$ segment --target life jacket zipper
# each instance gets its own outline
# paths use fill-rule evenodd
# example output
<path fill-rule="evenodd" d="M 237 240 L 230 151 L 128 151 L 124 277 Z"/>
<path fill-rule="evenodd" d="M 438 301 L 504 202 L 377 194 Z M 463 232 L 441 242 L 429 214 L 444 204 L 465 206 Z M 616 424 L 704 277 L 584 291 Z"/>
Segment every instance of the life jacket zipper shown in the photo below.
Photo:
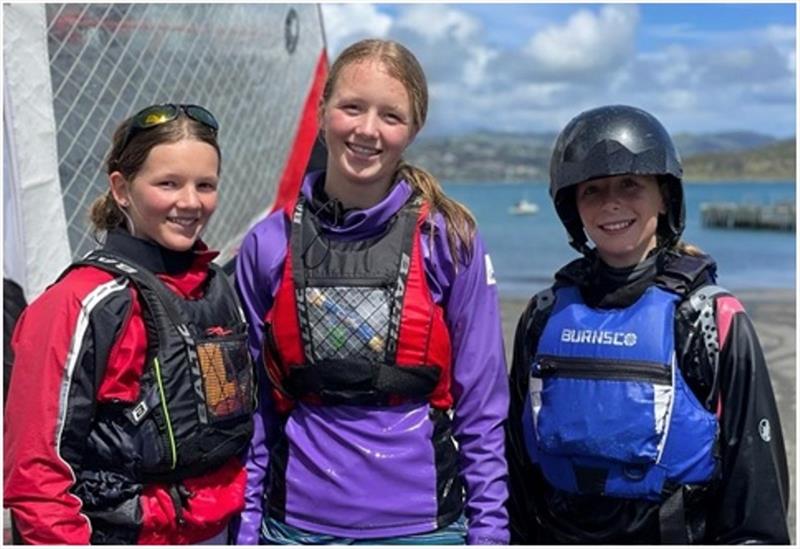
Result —
<path fill-rule="evenodd" d="M 593 359 L 587 359 L 568 357 L 541 356 L 537 359 L 534 375 L 538 373 L 538 377 L 561 377 L 618 380 L 646 381 L 663 385 L 672 385 L 672 378 L 671 369 L 661 364 L 627 361 L 598 361 Z"/>

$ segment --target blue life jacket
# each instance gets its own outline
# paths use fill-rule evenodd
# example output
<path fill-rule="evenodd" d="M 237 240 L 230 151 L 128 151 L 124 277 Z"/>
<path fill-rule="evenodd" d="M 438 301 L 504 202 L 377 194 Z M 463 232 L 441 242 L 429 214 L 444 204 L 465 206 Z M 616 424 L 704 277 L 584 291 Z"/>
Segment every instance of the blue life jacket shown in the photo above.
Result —
<path fill-rule="evenodd" d="M 710 481 L 716 469 L 714 450 L 718 429 L 717 418 L 703 407 L 687 385 L 676 363 L 674 332 L 675 309 L 680 296 L 655 286 L 651 287 L 630 307 L 623 309 L 592 309 L 585 304 L 577 287 L 567 286 L 555 290 L 555 303 L 541 336 L 531 369 L 530 388 L 522 419 L 528 453 L 551 485 L 566 492 L 660 501 L 665 484 L 696 484 Z"/>

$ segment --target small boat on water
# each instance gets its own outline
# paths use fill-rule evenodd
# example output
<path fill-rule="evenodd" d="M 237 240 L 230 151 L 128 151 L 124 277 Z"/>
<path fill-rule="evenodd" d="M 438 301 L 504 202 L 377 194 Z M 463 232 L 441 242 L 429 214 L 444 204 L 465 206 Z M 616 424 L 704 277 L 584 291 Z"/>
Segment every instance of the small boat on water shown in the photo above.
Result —
<path fill-rule="evenodd" d="M 521 199 L 515 204 L 508 209 L 509 214 L 514 215 L 531 215 L 536 214 L 539 210 L 538 205 L 524 198 Z"/>

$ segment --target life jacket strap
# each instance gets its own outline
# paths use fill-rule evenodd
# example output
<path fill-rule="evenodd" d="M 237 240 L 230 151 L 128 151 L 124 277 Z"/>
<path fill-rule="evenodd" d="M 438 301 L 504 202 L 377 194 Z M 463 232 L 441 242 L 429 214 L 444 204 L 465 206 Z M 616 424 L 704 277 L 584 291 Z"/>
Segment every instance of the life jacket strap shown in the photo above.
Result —
<path fill-rule="evenodd" d="M 687 545 L 689 541 L 686 528 L 686 523 L 683 488 L 679 486 L 659 507 L 660 543 L 667 545 Z"/>
<path fill-rule="evenodd" d="M 294 397 L 299 399 L 307 395 L 318 395 L 325 404 L 390 404 L 388 400 L 390 395 L 423 400 L 430 397 L 437 385 L 441 372 L 440 368 L 430 365 L 401 366 L 357 360 L 327 360 L 309 364 L 292 366 L 283 387 Z"/>

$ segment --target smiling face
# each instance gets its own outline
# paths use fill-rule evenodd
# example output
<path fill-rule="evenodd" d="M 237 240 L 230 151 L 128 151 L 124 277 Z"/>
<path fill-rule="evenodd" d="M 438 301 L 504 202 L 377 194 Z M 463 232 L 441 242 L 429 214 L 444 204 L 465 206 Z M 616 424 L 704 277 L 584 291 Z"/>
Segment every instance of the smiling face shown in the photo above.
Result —
<path fill-rule="evenodd" d="M 117 203 L 130 220 L 132 232 L 137 237 L 153 241 L 170 250 L 183 251 L 190 250 L 207 224 L 217 205 L 219 157 L 216 150 L 210 144 L 189 138 L 176 142 L 157 145 L 150 150 L 146 160 L 131 182 L 119 172 L 109 174 L 112 192 Z"/>
<path fill-rule="evenodd" d="M 388 74 L 383 64 L 373 60 L 363 60 L 343 67 L 336 81 L 331 96 L 324 106 L 322 124 L 328 155 L 325 189 L 328 194 L 339 199 L 348 207 L 370 207 L 384 197 L 392 182 L 392 177 L 405 150 L 415 136 L 409 93 L 401 82 Z"/>
<path fill-rule="evenodd" d="M 620 268 L 634 265 L 642 261 L 657 244 L 656 232 L 658 224 L 658 215 L 665 213 L 664 201 L 655 176 L 623 175 L 597 179 L 578 184 L 576 191 L 577 208 L 586 233 L 594 243 L 601 258 L 610 266 Z"/>

